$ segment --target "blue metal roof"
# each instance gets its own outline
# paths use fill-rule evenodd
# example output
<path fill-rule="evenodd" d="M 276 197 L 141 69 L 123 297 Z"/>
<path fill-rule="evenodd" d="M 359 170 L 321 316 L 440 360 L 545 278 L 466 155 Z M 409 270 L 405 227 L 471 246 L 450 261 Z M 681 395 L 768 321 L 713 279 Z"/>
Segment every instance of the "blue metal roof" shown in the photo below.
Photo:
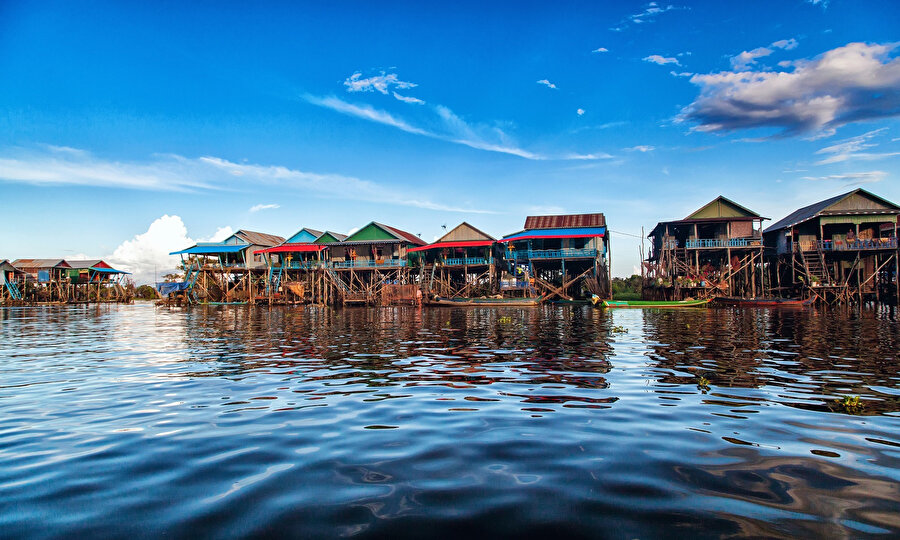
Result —
<path fill-rule="evenodd" d="M 207 254 L 230 253 L 240 252 L 250 246 L 246 244 L 237 245 L 233 244 L 205 244 L 203 245 L 196 245 L 183 250 L 170 253 L 170 255 L 191 254 Z"/>
<path fill-rule="evenodd" d="M 503 237 L 504 241 L 514 240 L 519 237 L 528 238 L 537 238 L 542 237 L 553 238 L 576 237 L 605 236 L 606 232 L 606 227 L 579 227 L 575 228 L 537 229 L 527 229 L 517 233 Z"/>

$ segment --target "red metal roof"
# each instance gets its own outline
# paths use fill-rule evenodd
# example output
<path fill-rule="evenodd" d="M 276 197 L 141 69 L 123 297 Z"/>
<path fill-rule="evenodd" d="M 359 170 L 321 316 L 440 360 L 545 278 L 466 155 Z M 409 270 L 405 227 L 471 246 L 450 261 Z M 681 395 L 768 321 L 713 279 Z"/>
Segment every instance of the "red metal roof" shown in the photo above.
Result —
<path fill-rule="evenodd" d="M 476 247 L 489 246 L 493 244 L 493 241 L 457 241 L 455 242 L 441 242 L 408 249 L 408 252 L 414 252 L 435 249 L 462 247 Z"/>
<path fill-rule="evenodd" d="M 412 234 L 402 230 L 383 224 L 375 222 L 376 224 L 388 230 L 401 238 L 406 240 L 411 243 L 421 246 L 427 244 L 427 242 L 416 236 Z"/>
<path fill-rule="evenodd" d="M 255 254 L 266 253 L 301 252 L 319 252 L 327 247 L 323 245 L 305 244 L 307 243 L 299 244 L 283 244 L 278 246 L 255 251 L 254 251 Z"/>
<path fill-rule="evenodd" d="M 525 222 L 524 229 L 545 229 L 587 227 L 606 227 L 605 216 L 601 213 L 595 213 L 593 214 L 548 215 L 546 216 L 528 216 Z"/>

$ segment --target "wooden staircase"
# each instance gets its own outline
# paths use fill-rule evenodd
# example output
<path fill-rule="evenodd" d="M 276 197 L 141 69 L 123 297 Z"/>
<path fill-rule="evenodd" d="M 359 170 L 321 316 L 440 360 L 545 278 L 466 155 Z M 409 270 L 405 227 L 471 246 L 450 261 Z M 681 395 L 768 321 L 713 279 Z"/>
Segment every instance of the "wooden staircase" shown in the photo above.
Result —
<path fill-rule="evenodd" d="M 805 252 L 801 250 L 800 252 L 806 274 L 811 282 L 817 280 L 821 283 L 826 283 L 831 281 L 824 258 L 824 253 L 820 250 Z"/>

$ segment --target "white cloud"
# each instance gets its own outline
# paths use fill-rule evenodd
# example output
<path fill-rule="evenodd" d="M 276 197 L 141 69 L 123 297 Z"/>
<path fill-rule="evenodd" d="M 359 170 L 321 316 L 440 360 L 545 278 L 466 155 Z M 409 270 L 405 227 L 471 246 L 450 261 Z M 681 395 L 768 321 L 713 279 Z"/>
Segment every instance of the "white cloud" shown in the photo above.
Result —
<path fill-rule="evenodd" d="M 276 209 L 280 208 L 280 205 L 276 204 L 257 204 L 250 208 L 249 212 L 253 213 L 261 211 L 261 210 Z"/>
<path fill-rule="evenodd" d="M 888 173 L 884 171 L 870 171 L 866 172 L 862 172 L 838 174 L 818 177 L 802 177 L 802 179 L 812 181 L 849 181 L 844 185 L 848 186 L 879 182 L 885 178 Z"/>
<path fill-rule="evenodd" d="M 334 97 L 321 98 L 307 95 L 303 97 L 311 104 L 331 109 L 340 113 L 391 126 L 407 132 L 462 145 L 477 149 L 517 156 L 531 160 L 565 160 L 571 154 L 545 155 L 523 149 L 515 145 L 504 131 L 497 127 L 468 123 L 448 108 L 441 105 L 433 105 L 427 109 L 435 114 L 436 125 L 430 130 L 417 127 L 384 111 L 378 110 L 368 106 L 351 104 Z"/>
<path fill-rule="evenodd" d="M 608 49 L 604 47 L 600 47 L 592 51 L 592 52 L 597 53 L 603 53 L 608 52 Z"/>
<path fill-rule="evenodd" d="M 422 129 L 414 127 L 402 120 L 396 118 L 385 111 L 378 110 L 368 105 L 359 105 L 346 102 L 335 97 L 327 97 L 321 98 L 309 95 L 305 95 L 304 99 L 312 104 L 331 109 L 344 114 L 391 126 L 413 134 L 430 135 L 429 133 Z"/>
<path fill-rule="evenodd" d="M 400 80 L 397 74 L 382 72 L 378 75 L 362 78 L 362 72 L 356 72 L 344 81 L 344 86 L 346 86 L 348 92 L 376 92 L 386 95 L 390 95 L 399 100 L 408 103 L 422 104 L 425 102 L 417 98 L 405 96 L 398 94 L 394 89 L 409 89 L 419 86 L 415 83 Z"/>
<path fill-rule="evenodd" d="M 598 153 L 579 154 L 575 153 L 567 154 L 564 159 L 571 160 L 600 160 L 611 159 L 615 157 L 610 154 L 603 152 L 596 152 Z"/>
<path fill-rule="evenodd" d="M 579 116 L 581 116 L 585 114 L 585 110 L 583 108 L 579 108 L 576 110 L 576 114 Z"/>
<path fill-rule="evenodd" d="M 665 65 L 671 63 L 675 65 L 680 65 L 679 61 L 674 57 L 664 57 L 658 54 L 654 54 L 643 58 L 644 61 L 658 64 L 659 65 Z"/>
<path fill-rule="evenodd" d="M 630 15 L 624 19 L 615 27 L 610 28 L 610 30 L 617 31 L 622 31 L 628 28 L 629 24 L 642 24 L 654 21 L 657 15 L 678 9 L 686 9 L 668 5 L 662 7 L 656 2 L 649 2 L 643 11 Z"/>
<path fill-rule="evenodd" d="M 192 191 L 200 189 L 216 189 L 213 179 L 202 181 L 188 174 L 177 160 L 168 162 L 164 165 L 135 163 L 104 160 L 82 150 L 42 145 L 41 149 L 27 149 L 17 148 L 5 149 L 0 156 L 0 182 L 5 181 L 39 185 L 67 185 L 163 191 Z"/>
<path fill-rule="evenodd" d="M 870 161 L 900 155 L 900 152 L 874 153 L 861 151 L 869 148 L 873 148 L 879 145 L 869 142 L 869 141 L 878 134 L 886 130 L 888 128 L 880 128 L 855 137 L 851 137 L 833 145 L 818 150 L 815 154 L 825 154 L 829 156 L 816 163 L 816 165 L 823 165 L 854 160 L 863 160 Z"/>
<path fill-rule="evenodd" d="M 690 81 L 701 88 L 700 96 L 680 113 L 679 120 L 695 123 L 697 131 L 720 132 L 754 128 L 781 128 L 783 136 L 814 132 L 830 132 L 843 125 L 854 122 L 900 115 L 900 58 L 892 58 L 890 54 L 898 44 L 852 43 L 829 51 L 814 60 L 794 62 L 794 72 L 755 71 L 724 72 L 693 76 Z"/>
<path fill-rule="evenodd" d="M 202 238 L 197 241 L 199 242 L 219 242 L 223 241 L 234 234 L 235 231 L 229 226 L 222 227 L 218 227 L 215 233 L 208 238 Z"/>
<path fill-rule="evenodd" d="M 797 47 L 799 43 L 795 38 L 790 38 L 785 40 L 779 40 L 772 43 L 771 46 L 774 47 L 786 50 L 791 50 Z"/>
<path fill-rule="evenodd" d="M 164 215 L 154 221 L 144 233 L 135 236 L 119 245 L 112 254 L 104 259 L 116 268 L 131 272 L 136 283 L 155 282 L 156 278 L 175 271 L 180 261 L 180 257 L 176 255 L 169 255 L 170 252 L 189 247 L 196 243 L 187 234 L 187 229 L 179 216 Z"/>
<path fill-rule="evenodd" d="M 750 65 L 755 63 L 757 58 L 765 57 L 772 54 L 772 49 L 765 47 L 761 47 L 748 51 L 744 51 L 732 58 L 731 63 L 733 69 L 738 70 L 746 69 Z"/>
<path fill-rule="evenodd" d="M 40 185 L 75 184 L 79 185 L 154 190 L 183 190 L 186 184 L 196 190 L 236 190 L 261 185 L 306 191 L 321 197 L 359 200 L 455 212 L 493 213 L 490 211 L 458 207 L 430 202 L 408 188 L 400 189 L 353 177 L 309 172 L 279 166 L 238 163 L 212 156 L 189 158 L 176 155 L 157 156 L 152 161 L 125 164 L 105 161 L 85 152 L 63 154 L 31 151 L 23 152 L 19 148 L 21 156 L 0 159 L 0 184 L 4 181 Z M 77 182 L 72 182 L 71 177 L 61 176 L 60 171 L 77 171 Z M 15 168 L 3 164 L 15 162 Z"/>
<path fill-rule="evenodd" d="M 734 70 L 742 70 L 746 69 L 751 65 L 756 63 L 756 59 L 768 56 L 774 52 L 772 48 L 787 50 L 791 50 L 797 47 L 799 43 L 796 39 L 792 38 L 784 40 L 779 40 L 772 43 L 767 47 L 761 47 L 748 51 L 744 51 L 737 55 L 731 59 L 731 65 Z M 782 67 L 788 67 L 783 65 Z"/>
<path fill-rule="evenodd" d="M 680 72 L 670 71 L 670 75 L 677 77 L 691 77 L 695 74 L 691 72 Z"/>
<path fill-rule="evenodd" d="M 393 96 L 397 99 L 401 101 L 406 103 L 419 104 L 423 104 L 426 103 L 422 100 L 414 97 L 408 96 L 403 96 L 397 93 L 398 92 L 393 92 Z"/>
<path fill-rule="evenodd" d="M 546 79 L 542 79 L 542 80 L 535 81 L 539 84 L 541 84 L 547 86 L 548 88 L 555 89 L 557 88 L 557 86 Z"/>
<path fill-rule="evenodd" d="M 187 248 L 199 242 L 216 242 L 225 240 L 234 233 L 230 226 L 221 227 L 209 238 L 193 239 L 188 236 L 187 229 L 181 218 L 176 215 L 163 215 L 151 223 L 146 232 L 136 235 L 131 239 L 123 242 L 109 255 L 102 258 L 116 268 L 131 272 L 134 280 L 137 284 L 154 283 L 166 274 L 176 272 L 181 260 L 179 255 L 168 255 L 171 252 Z"/>
<path fill-rule="evenodd" d="M 649 152 L 655 150 L 655 146 L 645 145 L 639 145 L 628 148 L 623 149 L 629 151 L 636 151 L 644 153 Z"/>

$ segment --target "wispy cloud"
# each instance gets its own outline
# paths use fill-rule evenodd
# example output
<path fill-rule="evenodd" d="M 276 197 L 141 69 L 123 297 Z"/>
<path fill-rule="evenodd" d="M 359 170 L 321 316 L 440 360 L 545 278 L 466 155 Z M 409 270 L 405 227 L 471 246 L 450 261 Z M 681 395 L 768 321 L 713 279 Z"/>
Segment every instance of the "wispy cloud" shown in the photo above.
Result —
<path fill-rule="evenodd" d="M 695 123 L 695 131 L 720 132 L 757 128 L 780 128 L 782 136 L 819 132 L 825 134 L 832 133 L 836 128 L 849 123 L 900 115 L 900 59 L 891 55 L 898 43 L 882 44 L 852 43 L 829 51 L 812 60 L 795 61 L 793 72 L 758 71 L 724 72 L 693 76 L 690 81 L 701 88 L 699 97 L 681 112 L 677 120 Z"/>
<path fill-rule="evenodd" d="M 685 8 L 672 5 L 661 6 L 656 2 L 650 2 L 645 6 L 644 10 L 630 15 L 621 20 L 617 26 L 610 28 L 610 30 L 620 32 L 628 28 L 630 24 L 634 24 L 638 25 L 646 23 L 653 22 L 658 15 L 671 11 Z"/>
<path fill-rule="evenodd" d="M 791 50 L 797 47 L 799 43 L 796 39 L 791 38 L 784 40 L 779 40 L 772 43 L 767 47 L 762 47 L 756 48 L 750 51 L 744 51 L 730 59 L 733 70 L 742 70 L 747 69 L 750 65 L 755 64 L 757 59 L 771 55 L 775 49 Z M 779 63 L 783 67 L 787 67 Z"/>
<path fill-rule="evenodd" d="M 163 191 L 189 191 L 219 189 L 213 179 L 203 179 L 189 174 L 188 168 L 177 160 L 170 160 L 164 163 L 138 163 L 107 160 L 95 157 L 86 151 L 48 145 L 35 149 L 11 148 L 0 151 L 0 181 L 13 182 L 37 185 L 66 185 Z"/>
<path fill-rule="evenodd" d="M 586 111 L 582 108 L 578 108 L 576 111 L 576 113 L 579 117 L 580 116 L 584 115 Z"/>
<path fill-rule="evenodd" d="M 403 96 L 397 93 L 398 92 L 393 92 L 393 96 L 398 100 L 406 103 L 417 104 L 423 104 L 426 102 L 415 97 L 407 96 Z"/>
<path fill-rule="evenodd" d="M 430 136 L 431 134 L 420 128 L 415 127 L 385 111 L 376 109 L 368 105 L 362 104 L 353 104 L 332 96 L 328 97 L 318 97 L 310 95 L 304 95 L 304 99 L 311 104 L 326 108 L 348 115 L 391 126 L 413 134 L 426 135 Z"/>
<path fill-rule="evenodd" d="M 277 209 L 281 206 L 277 204 L 258 204 L 253 206 L 248 211 L 252 213 L 258 212 L 264 210 L 273 209 Z"/>
<path fill-rule="evenodd" d="M 623 149 L 626 151 L 635 151 L 643 153 L 649 152 L 655 150 L 655 146 L 645 145 L 639 145 Z"/>
<path fill-rule="evenodd" d="M 407 103 L 424 104 L 423 100 L 413 97 L 405 96 L 398 94 L 395 90 L 399 89 L 402 90 L 414 88 L 419 85 L 415 83 L 400 80 L 396 73 L 387 73 L 383 71 L 378 75 L 363 78 L 361 72 L 355 72 L 348 78 L 344 82 L 348 92 L 376 92 L 386 95 L 390 95 L 399 100 Z"/>
<path fill-rule="evenodd" d="M 691 72 L 680 72 L 670 71 L 670 75 L 677 77 L 691 77 L 695 74 Z"/>
<path fill-rule="evenodd" d="M 674 57 L 665 57 L 661 55 L 655 54 L 643 58 L 644 61 L 654 63 L 660 65 L 672 64 L 676 65 L 680 65 L 679 61 Z"/>
<path fill-rule="evenodd" d="M 568 153 L 554 154 L 543 154 L 527 150 L 515 145 L 504 131 L 497 127 L 467 122 L 447 107 L 440 105 L 433 105 L 427 109 L 433 111 L 432 128 L 426 129 L 418 127 L 385 111 L 375 109 L 367 105 L 352 104 L 335 97 L 322 98 L 307 95 L 303 98 L 311 104 L 323 107 L 348 115 L 397 128 L 407 132 L 470 147 L 475 149 L 512 155 L 531 160 L 551 160 L 588 159 L 583 157 L 570 157 L 577 154 Z M 599 154 L 582 154 L 586 155 L 601 155 Z"/>
<path fill-rule="evenodd" d="M 536 84 L 541 84 L 547 86 L 548 88 L 555 89 L 558 87 L 553 83 L 546 79 L 535 81 L 538 83 Z"/>
<path fill-rule="evenodd" d="M 246 190 L 252 187 L 268 186 L 283 190 L 300 190 L 319 197 L 347 199 L 452 212 L 487 213 L 491 211 L 433 202 L 413 189 L 395 187 L 344 175 L 315 173 L 276 165 L 237 163 L 219 157 L 207 156 L 192 158 L 176 155 L 158 155 L 147 161 L 123 163 L 105 160 L 85 151 L 76 152 L 52 150 L 44 146 L 41 150 L 4 149 L 0 153 L 0 182 L 11 182 L 42 186 L 69 185 L 161 191 L 177 191 Z M 275 204 L 262 204 L 251 207 L 250 212 L 279 207 Z"/>
<path fill-rule="evenodd" d="M 597 53 L 603 53 L 608 52 L 608 49 L 604 47 L 600 47 L 598 48 L 593 50 L 590 52 Z"/>
<path fill-rule="evenodd" d="M 880 128 L 863 134 L 858 136 L 849 138 L 837 143 L 821 149 L 815 153 L 829 156 L 815 163 L 818 165 L 823 165 L 855 160 L 865 160 L 870 161 L 900 155 L 900 152 L 890 152 L 882 153 L 862 152 L 867 149 L 877 147 L 878 145 L 869 141 L 878 134 L 886 130 L 888 128 Z"/>
<path fill-rule="evenodd" d="M 802 177 L 802 179 L 812 181 L 845 181 L 845 186 L 851 186 L 872 183 L 876 183 L 881 181 L 886 177 L 888 173 L 884 171 L 869 171 L 865 172 L 861 172 L 837 174 L 817 177 Z"/>

